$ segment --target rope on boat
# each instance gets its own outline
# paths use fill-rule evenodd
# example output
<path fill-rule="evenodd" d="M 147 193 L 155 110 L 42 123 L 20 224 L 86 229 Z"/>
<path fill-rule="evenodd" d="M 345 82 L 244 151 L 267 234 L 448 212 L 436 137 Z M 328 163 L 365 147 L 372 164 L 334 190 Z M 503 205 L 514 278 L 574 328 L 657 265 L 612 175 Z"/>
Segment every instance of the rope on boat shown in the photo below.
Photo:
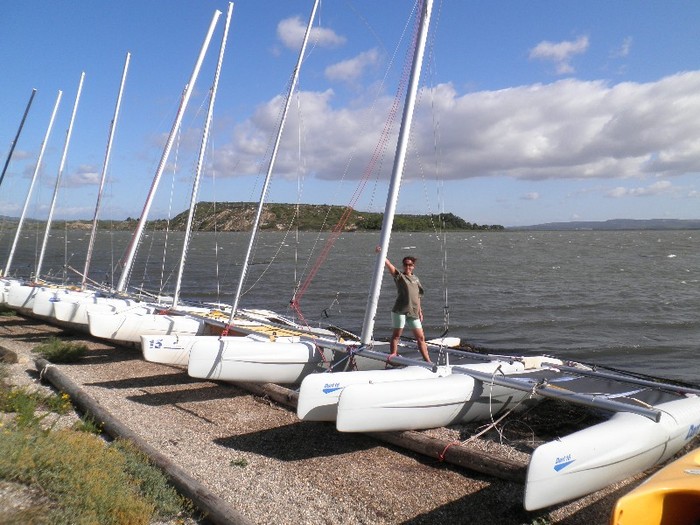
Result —
<path fill-rule="evenodd" d="M 489 397 L 489 408 L 491 419 L 491 423 L 482 427 L 482 430 L 463 441 L 458 440 L 448 443 L 438 456 L 439 461 L 444 461 L 448 449 L 453 446 L 458 445 L 464 445 L 480 437 L 492 429 L 496 429 L 502 442 L 503 440 L 503 434 L 498 428 L 498 424 L 511 414 L 514 411 L 525 401 L 522 399 L 516 404 L 505 412 L 495 420 L 493 419 L 492 402 L 492 393 L 494 385 L 493 380 L 490 384 L 491 387 Z M 500 365 L 492 374 L 492 378 L 499 374 L 505 377 L 505 376 Z M 529 398 L 535 397 L 536 393 L 537 384 L 534 384 Z"/>
<path fill-rule="evenodd" d="M 398 85 L 390 111 L 372 155 L 353 193 L 340 218 L 331 231 L 321 251 L 309 273 L 289 303 L 296 313 L 301 317 L 301 299 L 310 285 L 319 270 L 328 257 L 336 241 L 343 232 L 346 224 L 351 216 L 370 177 L 374 173 L 376 166 L 382 162 L 387 146 L 392 136 L 391 132 L 401 109 L 402 96 L 408 84 L 412 63 L 410 50 L 406 56 L 400 81 Z"/>

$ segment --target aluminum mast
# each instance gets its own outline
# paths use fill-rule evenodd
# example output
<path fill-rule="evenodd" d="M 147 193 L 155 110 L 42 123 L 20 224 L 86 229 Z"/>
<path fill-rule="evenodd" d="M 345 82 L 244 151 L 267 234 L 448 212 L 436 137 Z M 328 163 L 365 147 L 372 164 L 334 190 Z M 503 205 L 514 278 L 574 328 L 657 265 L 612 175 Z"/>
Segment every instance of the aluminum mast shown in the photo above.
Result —
<path fill-rule="evenodd" d="M 23 209 L 20 217 L 15 235 L 8 259 L 5 268 L 4 275 L 9 275 L 17 244 L 19 239 L 31 196 L 42 162 L 48 140 L 50 136 L 56 115 L 63 93 L 59 90 L 46 133 L 42 143 L 37 161 Z"/>
<path fill-rule="evenodd" d="M 153 199 L 169 156 L 176 135 L 179 129 L 203 61 L 221 12 L 216 10 L 189 81 L 185 89 L 177 115 L 169 136 L 153 181 L 138 224 L 129 246 L 124 265 L 117 287 L 117 292 L 124 292 L 131 272 L 135 257 L 147 219 Z"/>
<path fill-rule="evenodd" d="M 280 143 L 284 126 L 294 90 L 298 80 L 299 73 L 304 56 L 318 4 L 318 0 L 315 0 L 307 27 L 305 32 L 296 66 L 293 73 L 293 77 L 285 103 L 278 132 L 271 156 L 265 180 L 261 191 L 261 195 L 255 219 L 253 224 L 251 237 L 244 260 L 230 317 L 229 324 L 233 323 L 237 310 L 240 297 L 247 272 L 253 245 L 254 244 L 260 220 L 273 169 Z"/>
<path fill-rule="evenodd" d="M 406 154 L 418 86 L 432 7 L 432 0 L 425 0 L 420 7 L 420 23 L 418 37 L 406 97 L 402 121 L 399 133 L 397 148 L 381 231 L 381 249 L 376 260 L 375 268 L 363 325 L 363 331 L 361 337 L 361 343 L 365 345 L 369 344 L 372 338 L 377 308 L 384 270 L 384 263 L 387 254 L 405 161 Z"/>
<path fill-rule="evenodd" d="M 69 125 L 67 132 L 54 190 L 51 203 L 41 250 L 34 277 L 34 282 L 37 283 L 40 277 L 42 265 L 50 232 L 51 225 L 53 217 L 57 195 L 61 180 L 72 132 L 74 122 L 82 90 L 85 75 L 82 71 Z"/>
<path fill-rule="evenodd" d="M 217 66 L 212 87 L 206 120 L 198 158 L 187 221 L 183 243 L 183 250 L 178 272 L 172 307 L 176 307 L 178 303 L 181 289 L 181 285 L 189 242 L 190 242 L 192 224 L 196 203 L 202 167 L 207 144 L 219 79 L 233 8 L 233 2 L 229 2 L 228 10 L 219 55 Z"/>
<path fill-rule="evenodd" d="M 5 175 L 18 140 L 22 130 L 35 95 L 37 90 L 33 88 L 31 95 L 25 110 L 19 127 L 11 146 L 8 154 L 2 171 L 0 174 L 0 185 L 1 185 Z"/>
<path fill-rule="evenodd" d="M 81 289 L 85 290 L 93 252 L 98 220 L 98 215 L 105 183 L 108 165 L 111 153 L 114 131 L 115 131 L 121 104 L 122 97 L 131 55 L 128 51 L 126 56 L 115 109 L 109 132 L 108 141 L 105 156 L 98 192 L 92 227 L 87 251 L 86 260 L 82 276 Z"/>

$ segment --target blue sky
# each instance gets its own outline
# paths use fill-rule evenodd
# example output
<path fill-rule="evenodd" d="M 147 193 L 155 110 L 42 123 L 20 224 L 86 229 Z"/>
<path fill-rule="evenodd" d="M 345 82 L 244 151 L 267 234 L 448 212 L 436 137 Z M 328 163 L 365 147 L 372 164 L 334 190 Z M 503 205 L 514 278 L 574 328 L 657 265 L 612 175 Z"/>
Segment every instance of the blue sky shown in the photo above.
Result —
<path fill-rule="evenodd" d="M 700 1 L 481 1 L 435 0 L 429 48 L 398 212 L 407 213 L 451 212 L 477 224 L 528 225 L 551 221 L 666 218 L 697 219 L 700 215 L 700 30 Z M 222 0 L 20 1 L 7 6 L 0 21 L 0 153 L 3 164 L 33 87 L 38 91 L 0 192 L 0 215 L 19 215 L 58 91 L 64 94 L 28 214 L 44 219 L 52 194 L 80 75 L 86 75 L 58 196 L 56 218 L 91 218 L 125 55 L 132 54 L 111 160 L 101 218 L 139 217 L 179 103 L 215 10 L 223 11 L 151 213 L 151 218 L 170 216 L 187 208 L 207 101 L 228 4 Z M 378 143 L 395 95 L 404 60 L 412 2 L 393 0 L 322 1 L 270 188 L 269 201 L 348 205 Z M 279 107 L 298 54 L 299 39 L 311 11 L 312 0 L 240 0 L 235 3 L 199 200 L 257 201 L 267 164 L 266 152 L 276 130 Z M 355 206 L 361 210 L 382 211 L 395 140 L 394 133 Z"/>

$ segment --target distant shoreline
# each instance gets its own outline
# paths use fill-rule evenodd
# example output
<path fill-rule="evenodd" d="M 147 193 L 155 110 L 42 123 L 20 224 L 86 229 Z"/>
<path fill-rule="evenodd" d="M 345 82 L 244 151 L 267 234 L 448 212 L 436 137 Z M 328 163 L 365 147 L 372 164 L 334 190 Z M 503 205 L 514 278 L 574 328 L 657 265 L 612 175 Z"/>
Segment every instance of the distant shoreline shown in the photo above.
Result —
<path fill-rule="evenodd" d="M 380 231 L 384 213 L 370 212 L 363 212 L 336 205 L 282 204 L 264 204 L 258 228 L 262 231 L 285 231 L 292 227 L 301 231 L 332 231 L 340 224 L 343 232 L 364 231 Z M 250 202 L 201 202 L 197 204 L 192 223 L 192 231 L 244 232 L 251 230 L 258 208 L 258 204 Z M 501 231 L 505 229 L 502 225 L 480 225 L 468 222 L 452 213 L 418 215 L 410 214 L 396 214 L 392 230 L 416 232 L 425 231 L 469 231 L 478 230 Z M 146 221 L 148 229 L 155 230 L 184 231 L 186 227 L 189 211 L 186 210 L 169 219 L 158 219 Z M 129 217 L 123 220 L 101 220 L 98 225 L 99 229 L 105 229 L 130 231 L 136 228 L 138 218 Z M 52 227 L 78 230 L 91 229 L 92 220 L 63 220 L 53 222 Z M 0 220 L 7 222 L 18 222 L 18 218 L 4 217 L 0 216 Z M 45 221 L 33 219 L 32 224 L 45 224 Z"/>
<path fill-rule="evenodd" d="M 554 222 L 528 226 L 516 227 L 506 227 L 506 231 L 623 231 L 672 230 L 695 230 L 700 229 L 700 220 L 664 219 L 648 219 L 644 220 L 628 219 L 614 219 L 603 221 L 586 221 Z"/>
<path fill-rule="evenodd" d="M 555 222 L 521 226 L 481 225 L 468 222 L 451 213 L 430 215 L 396 214 L 393 231 L 417 232 L 438 230 L 447 231 L 641 231 L 700 230 L 700 219 L 614 219 L 602 221 L 583 221 Z M 251 214 L 256 206 L 252 203 L 219 203 L 216 213 L 205 207 L 213 203 L 202 203 L 205 209 L 204 213 L 196 212 L 193 231 L 248 232 L 252 224 Z M 301 205 L 307 213 L 305 220 L 297 226 L 300 231 L 329 231 L 335 226 L 344 208 L 339 206 L 317 205 Z M 265 209 L 266 213 L 261 224 L 261 231 L 279 231 L 286 230 L 295 213 L 295 205 L 277 204 Z M 344 232 L 365 232 L 380 231 L 382 213 L 353 211 L 350 219 L 344 228 Z M 184 231 L 187 212 L 182 212 L 169 220 L 157 219 L 148 221 L 148 228 L 157 230 Z M 133 231 L 138 220 L 130 217 L 122 220 L 98 220 L 98 230 Z M 92 227 L 92 219 L 55 220 L 52 227 L 76 230 L 86 230 Z M 24 222 L 35 227 L 43 227 L 46 221 L 32 218 Z M 0 216 L 0 222 L 14 224 L 18 222 L 18 217 Z"/>

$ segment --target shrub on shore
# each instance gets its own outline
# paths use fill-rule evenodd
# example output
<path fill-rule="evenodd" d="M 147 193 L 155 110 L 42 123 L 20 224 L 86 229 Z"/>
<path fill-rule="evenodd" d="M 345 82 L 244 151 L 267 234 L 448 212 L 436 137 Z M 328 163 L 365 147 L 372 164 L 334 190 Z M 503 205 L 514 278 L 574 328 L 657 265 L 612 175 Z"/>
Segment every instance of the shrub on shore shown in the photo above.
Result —
<path fill-rule="evenodd" d="M 119 440 L 108 443 L 98 435 L 72 429 L 54 430 L 52 425 L 43 424 L 47 411 L 66 414 L 72 407 L 69 397 L 65 394 L 46 395 L 23 388 L 11 387 L 2 379 L 5 366 L 0 363 L 0 480 L 24 486 L 40 497 L 30 509 L 16 509 L 0 517 L 0 523 L 47 523 L 56 524 L 97 523 L 109 525 L 149 524 L 154 518 L 164 519 L 191 515 L 193 511 L 191 503 L 176 492 L 159 469 L 155 466 L 129 442 Z"/>
<path fill-rule="evenodd" d="M 56 337 L 50 337 L 46 342 L 37 346 L 33 351 L 40 355 L 45 359 L 53 363 L 71 363 L 77 361 L 87 353 L 87 349 L 86 345 L 62 340 Z"/>

